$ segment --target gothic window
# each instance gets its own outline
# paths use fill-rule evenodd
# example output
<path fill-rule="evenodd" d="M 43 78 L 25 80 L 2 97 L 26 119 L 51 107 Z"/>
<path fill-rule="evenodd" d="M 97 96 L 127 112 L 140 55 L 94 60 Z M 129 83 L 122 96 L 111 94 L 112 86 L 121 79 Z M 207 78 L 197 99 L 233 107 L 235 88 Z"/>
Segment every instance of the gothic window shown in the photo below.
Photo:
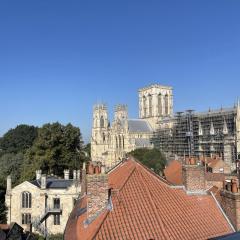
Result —
<path fill-rule="evenodd" d="M 165 114 L 168 115 L 169 113 L 169 109 L 168 111 L 169 107 L 169 103 L 168 96 L 166 93 L 165 98 Z"/>
<path fill-rule="evenodd" d="M 161 92 L 158 96 L 158 111 L 159 115 L 162 115 L 162 97 Z"/>
<path fill-rule="evenodd" d="M 115 137 L 116 143 L 116 148 L 118 148 L 118 141 L 117 137 Z"/>
<path fill-rule="evenodd" d="M 22 195 L 22 208 L 31 208 L 32 206 L 32 196 L 30 192 L 23 192 Z"/>
<path fill-rule="evenodd" d="M 144 117 L 146 117 L 147 111 L 147 100 L 145 96 L 143 98 L 143 109 Z"/>
<path fill-rule="evenodd" d="M 60 225 L 60 214 L 55 214 L 54 217 L 54 225 Z"/>
<path fill-rule="evenodd" d="M 152 95 L 150 95 L 148 96 L 149 106 L 149 116 L 152 116 Z"/>
<path fill-rule="evenodd" d="M 30 224 L 31 222 L 31 214 L 27 213 L 23 213 L 22 216 L 22 224 L 25 225 L 26 224 Z"/>
<path fill-rule="evenodd" d="M 104 126 L 104 120 L 103 116 L 101 116 L 100 121 L 100 127 L 103 128 Z"/>
<path fill-rule="evenodd" d="M 119 136 L 119 148 L 121 148 L 121 136 Z"/>
<path fill-rule="evenodd" d="M 123 145 L 123 150 L 125 147 L 125 140 L 123 135 L 122 139 Z"/>

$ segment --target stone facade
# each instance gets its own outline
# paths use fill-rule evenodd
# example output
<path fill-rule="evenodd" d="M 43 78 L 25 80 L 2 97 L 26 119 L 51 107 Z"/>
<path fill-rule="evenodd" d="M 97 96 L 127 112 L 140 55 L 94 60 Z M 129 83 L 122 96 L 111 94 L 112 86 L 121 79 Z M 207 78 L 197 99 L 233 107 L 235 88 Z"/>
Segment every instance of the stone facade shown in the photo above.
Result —
<path fill-rule="evenodd" d="M 15 222 L 22 226 L 25 230 L 29 229 L 30 222 L 33 227 L 33 231 L 37 232 L 43 235 L 48 234 L 52 234 L 63 233 L 68 219 L 74 205 L 76 199 L 78 198 L 81 191 L 81 187 L 79 179 L 63 179 L 49 178 L 38 173 L 36 181 L 26 181 L 11 189 L 9 185 L 6 194 L 6 204 L 8 208 L 8 216 L 7 214 L 8 223 Z M 25 217 L 29 215 L 29 219 Z"/>
<path fill-rule="evenodd" d="M 128 119 L 127 105 L 117 105 L 115 108 L 114 121 L 110 124 L 106 105 L 100 104 L 95 106 L 93 112 L 93 122 L 91 142 L 91 156 L 93 161 L 100 161 L 109 166 L 115 165 L 120 160 L 129 152 L 138 148 L 143 147 L 152 148 L 153 146 L 151 142 L 152 136 L 157 124 L 162 118 L 172 116 L 173 112 L 173 102 L 172 89 L 173 88 L 156 84 L 139 90 L 139 119 Z"/>
<path fill-rule="evenodd" d="M 168 158 L 175 158 L 175 156 L 210 156 L 217 155 L 222 156 L 225 162 L 230 166 L 231 170 L 235 170 L 235 160 L 240 154 L 240 102 L 232 108 L 223 108 L 216 110 L 209 110 L 205 112 L 196 112 L 189 110 L 182 112 L 173 113 L 173 91 L 172 87 L 155 84 L 150 86 L 140 89 L 138 93 L 139 97 L 139 119 L 128 119 L 127 105 L 116 105 L 114 118 L 113 122 L 110 124 L 106 105 L 101 104 L 94 107 L 93 116 L 93 122 L 91 142 L 91 154 L 93 161 L 101 161 L 109 165 L 114 165 L 129 152 L 140 147 L 156 147 L 165 153 Z M 143 127 L 139 125 L 139 121 L 151 127 L 146 132 Z"/>

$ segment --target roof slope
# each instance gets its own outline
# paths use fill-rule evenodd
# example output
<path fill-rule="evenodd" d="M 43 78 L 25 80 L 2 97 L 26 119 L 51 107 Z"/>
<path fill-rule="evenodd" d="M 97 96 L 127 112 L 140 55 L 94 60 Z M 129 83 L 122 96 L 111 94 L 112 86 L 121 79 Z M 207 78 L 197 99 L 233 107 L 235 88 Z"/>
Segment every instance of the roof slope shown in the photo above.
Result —
<path fill-rule="evenodd" d="M 109 183 L 113 189 L 112 197 L 113 209 L 110 211 L 106 210 L 95 220 L 89 225 L 84 227 L 83 222 L 86 217 L 86 213 L 80 216 L 77 223 L 77 239 L 155 239 L 187 240 L 193 239 L 198 240 L 227 234 L 232 232 L 231 228 L 221 212 L 212 196 L 208 195 L 195 196 L 186 194 L 184 190 L 180 189 L 174 189 L 163 180 L 148 169 L 140 164 L 132 160 L 128 161 L 120 165 L 109 174 Z"/>
<path fill-rule="evenodd" d="M 153 132 L 152 128 L 151 127 L 147 121 L 142 119 L 130 119 L 129 118 L 128 123 L 129 132 L 133 132 L 133 133 L 137 132 L 142 133 L 149 133 Z"/>
<path fill-rule="evenodd" d="M 174 160 L 169 163 L 169 164 L 164 170 L 164 174 L 166 178 L 166 180 L 172 184 L 177 185 L 183 185 L 182 176 L 182 163 L 176 160 Z"/>

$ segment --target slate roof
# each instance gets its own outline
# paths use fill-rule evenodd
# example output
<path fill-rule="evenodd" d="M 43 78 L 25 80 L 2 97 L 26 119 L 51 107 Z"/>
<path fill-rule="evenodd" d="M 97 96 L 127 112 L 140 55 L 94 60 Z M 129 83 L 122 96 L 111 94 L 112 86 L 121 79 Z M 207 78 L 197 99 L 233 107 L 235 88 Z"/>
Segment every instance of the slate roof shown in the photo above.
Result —
<path fill-rule="evenodd" d="M 150 147 L 151 145 L 150 140 L 149 139 L 137 138 L 139 139 L 135 139 L 135 143 L 137 147 Z"/>
<path fill-rule="evenodd" d="M 48 189 L 65 189 L 69 187 L 73 184 L 73 180 L 71 178 L 70 180 L 60 179 L 54 178 L 50 177 L 52 178 L 47 178 L 47 182 L 46 187 Z M 40 188 L 41 186 L 40 181 L 36 180 L 31 181 L 29 182 L 36 186 Z"/>
<path fill-rule="evenodd" d="M 153 130 L 149 124 L 146 120 L 138 119 L 130 119 L 129 118 L 128 123 L 129 132 L 134 132 L 145 133 L 149 133 L 153 132 Z"/>
<path fill-rule="evenodd" d="M 201 240 L 232 233 L 233 231 L 211 195 L 187 195 L 183 189 L 177 189 L 173 188 L 164 180 L 139 163 L 133 160 L 128 160 L 114 169 L 109 175 L 109 185 L 112 189 L 112 201 L 113 207 L 111 211 L 107 210 L 103 211 L 95 220 L 88 225 L 84 225 L 87 216 L 86 212 L 75 218 L 75 224 L 72 222 L 67 225 L 65 240 L 95 239 L 99 240 L 116 239 L 136 239 L 143 240 L 147 239 L 172 240 Z M 86 207 L 87 201 L 86 195 L 79 203 L 81 208 Z"/>

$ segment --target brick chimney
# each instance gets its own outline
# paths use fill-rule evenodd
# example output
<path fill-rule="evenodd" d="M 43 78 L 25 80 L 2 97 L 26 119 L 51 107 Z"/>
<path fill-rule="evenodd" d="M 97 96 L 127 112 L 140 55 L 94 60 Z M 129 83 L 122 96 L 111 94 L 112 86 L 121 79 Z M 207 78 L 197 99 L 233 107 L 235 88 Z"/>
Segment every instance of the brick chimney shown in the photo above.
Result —
<path fill-rule="evenodd" d="M 205 190 L 205 170 L 204 166 L 196 164 L 196 159 L 194 158 L 188 158 L 182 168 L 183 185 L 184 185 L 187 191 L 192 192 L 200 192 Z"/>
<path fill-rule="evenodd" d="M 87 211 L 88 213 L 88 218 L 87 222 L 89 223 L 92 221 L 107 207 L 108 203 L 109 196 L 108 195 L 108 176 L 109 175 L 104 172 L 100 172 L 99 166 L 97 166 L 95 173 L 91 174 L 92 173 L 92 169 L 90 166 L 90 171 L 88 175 L 87 176 L 87 191 L 88 207 Z"/>
<path fill-rule="evenodd" d="M 224 182 L 224 186 L 223 191 L 222 189 L 220 193 L 221 197 L 221 205 L 224 211 L 233 225 L 236 231 L 239 231 L 240 229 L 240 197 L 239 184 L 237 179 L 230 179 L 232 180 L 227 180 Z"/>

